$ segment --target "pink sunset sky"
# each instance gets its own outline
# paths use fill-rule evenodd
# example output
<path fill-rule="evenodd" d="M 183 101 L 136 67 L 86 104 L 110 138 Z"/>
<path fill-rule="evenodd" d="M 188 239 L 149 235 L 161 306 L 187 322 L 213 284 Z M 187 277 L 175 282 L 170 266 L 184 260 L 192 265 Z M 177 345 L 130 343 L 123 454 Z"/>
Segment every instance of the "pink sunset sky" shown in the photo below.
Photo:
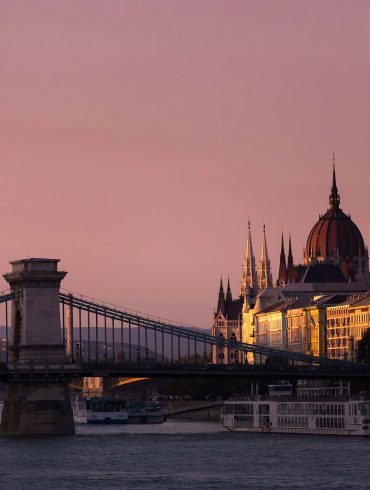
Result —
<path fill-rule="evenodd" d="M 255 252 L 258 259 L 263 221 L 267 231 L 269 252 L 276 280 L 282 226 L 292 236 L 295 261 L 300 260 L 307 235 L 319 215 L 327 210 L 333 149 L 336 154 L 338 184 L 344 210 L 350 213 L 370 244 L 369 202 L 370 80 L 370 1 L 206 0 L 43 0 L 0 0 L 0 110 L 1 226 L 0 271 L 9 271 L 8 261 L 28 256 L 62 258 L 61 267 L 69 272 L 63 284 L 68 289 L 148 313 L 209 328 L 216 301 L 220 276 L 229 274 L 234 295 L 239 292 L 248 216 L 251 220 Z"/>

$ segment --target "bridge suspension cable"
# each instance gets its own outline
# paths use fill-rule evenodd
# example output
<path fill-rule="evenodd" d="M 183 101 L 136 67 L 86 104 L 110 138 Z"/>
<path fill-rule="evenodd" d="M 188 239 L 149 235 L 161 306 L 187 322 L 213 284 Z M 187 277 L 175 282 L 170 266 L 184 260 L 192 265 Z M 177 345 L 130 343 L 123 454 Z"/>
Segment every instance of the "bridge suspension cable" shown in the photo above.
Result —
<path fill-rule="evenodd" d="M 95 315 L 95 339 L 97 345 L 99 336 L 98 316 L 104 317 L 104 358 L 107 359 L 107 318 L 112 321 L 112 331 L 114 336 L 114 321 L 117 320 L 121 325 L 128 324 L 129 336 L 129 361 L 131 356 L 131 330 L 133 326 L 137 328 L 137 360 L 140 360 L 142 343 L 141 332 L 144 328 L 145 338 L 145 351 L 148 351 L 147 336 L 147 330 L 154 332 L 156 346 L 158 334 L 162 336 L 162 361 L 164 361 L 164 335 L 170 335 L 171 349 L 170 358 L 173 362 L 173 335 L 188 342 L 188 357 L 190 356 L 189 341 L 194 342 L 194 355 L 197 359 L 197 345 L 203 344 L 205 353 L 208 346 L 215 346 L 233 349 L 244 353 L 251 352 L 269 358 L 276 358 L 296 362 L 321 365 L 333 365 L 338 364 L 343 365 L 344 361 L 339 361 L 296 352 L 282 350 L 261 345 L 247 343 L 235 340 L 212 336 L 208 333 L 193 327 L 189 327 L 143 315 L 128 310 L 110 306 L 106 303 L 100 303 L 96 301 L 88 300 L 81 296 L 76 296 L 72 293 L 66 294 L 62 292 L 60 296 L 60 302 L 71 309 L 75 308 Z M 96 359 L 98 356 L 98 348 L 96 344 Z M 71 334 L 73 338 L 73 320 Z M 155 356 L 157 361 L 157 354 L 155 350 Z M 123 333 L 121 329 L 121 338 Z M 73 318 L 73 313 L 70 313 Z"/>

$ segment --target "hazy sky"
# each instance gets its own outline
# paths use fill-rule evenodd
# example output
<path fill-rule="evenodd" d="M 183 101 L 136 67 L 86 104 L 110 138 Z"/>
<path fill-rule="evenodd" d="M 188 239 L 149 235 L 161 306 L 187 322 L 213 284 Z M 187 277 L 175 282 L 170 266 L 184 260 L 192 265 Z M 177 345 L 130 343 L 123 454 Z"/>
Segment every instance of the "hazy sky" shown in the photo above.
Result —
<path fill-rule="evenodd" d="M 62 258 L 61 267 L 70 272 L 63 284 L 71 290 L 167 318 L 209 327 L 217 296 L 220 275 L 230 276 L 233 292 L 238 294 L 249 215 L 251 220 L 255 252 L 259 256 L 263 220 L 266 224 L 269 252 L 276 277 L 282 227 L 292 234 L 294 258 L 300 260 L 307 235 L 319 215 L 328 208 L 332 151 L 336 152 L 338 183 L 344 211 L 350 212 L 369 244 L 370 24 L 370 1 L 154 0 L 48 0 L 0 0 L 0 104 L 1 224 L 0 271 L 9 271 L 8 261 L 29 256 Z"/>

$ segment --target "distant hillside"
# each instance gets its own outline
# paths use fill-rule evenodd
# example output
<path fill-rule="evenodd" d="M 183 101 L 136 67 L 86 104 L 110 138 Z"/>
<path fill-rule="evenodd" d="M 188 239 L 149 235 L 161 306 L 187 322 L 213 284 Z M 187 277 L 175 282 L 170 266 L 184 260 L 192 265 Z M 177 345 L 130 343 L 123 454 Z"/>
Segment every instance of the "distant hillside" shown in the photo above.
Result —
<path fill-rule="evenodd" d="M 131 327 L 131 354 L 133 361 L 137 355 L 136 347 L 138 344 L 138 331 L 137 327 Z M 147 329 L 147 344 L 149 351 L 148 357 L 153 359 L 155 346 L 154 331 Z M 99 358 L 103 357 L 105 352 L 104 345 L 105 340 L 104 335 L 104 329 L 99 325 L 98 334 L 98 346 Z M 88 327 L 81 327 L 81 336 L 83 357 L 85 358 L 88 351 L 87 340 L 88 342 Z M 90 350 L 91 358 L 95 357 L 96 347 L 95 326 L 90 326 Z M 118 325 L 114 330 L 115 346 L 116 355 L 121 349 L 121 331 Z M 143 326 L 140 330 L 140 358 L 145 359 L 145 332 Z M 165 357 L 171 357 L 171 340 L 169 335 L 164 335 L 164 351 Z M 113 332 L 111 327 L 107 327 L 106 331 L 107 347 L 108 352 L 112 353 Z M 129 333 L 128 328 L 124 328 L 123 333 L 123 341 L 125 356 L 128 360 L 128 347 L 129 349 L 128 339 Z M 181 338 L 180 343 L 181 357 L 186 356 L 188 347 L 187 339 Z M 73 330 L 73 341 L 74 345 L 80 342 L 80 329 L 75 327 Z M 174 335 L 173 342 L 173 353 L 176 360 L 178 351 L 178 340 Z M 161 334 L 157 331 L 157 352 L 160 356 L 162 342 L 161 338 Z M 197 354 L 202 355 L 204 350 L 204 346 L 201 342 L 197 342 Z M 0 337 L 5 338 L 6 334 L 6 330 L 5 326 L 0 326 Z M 194 342 L 190 341 L 190 354 L 194 355 Z M 200 332 L 209 334 L 211 330 L 193 329 Z M 8 332 L 10 340 L 12 336 L 12 331 L 10 327 Z M 208 355 L 210 351 L 210 346 L 206 347 Z"/>

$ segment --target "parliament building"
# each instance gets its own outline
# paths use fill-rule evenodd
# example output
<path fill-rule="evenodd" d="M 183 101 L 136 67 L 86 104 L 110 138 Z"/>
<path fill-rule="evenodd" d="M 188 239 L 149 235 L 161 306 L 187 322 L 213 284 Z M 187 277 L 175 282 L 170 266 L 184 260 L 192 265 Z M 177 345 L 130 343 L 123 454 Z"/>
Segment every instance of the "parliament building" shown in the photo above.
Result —
<path fill-rule="evenodd" d="M 301 263 L 294 263 L 291 240 L 289 236 L 287 256 L 285 250 L 284 238 L 282 235 L 278 276 L 276 282 L 273 281 L 268 251 L 265 225 L 262 234 L 261 255 L 257 265 L 253 249 L 251 227 L 249 221 L 245 256 L 243 266 L 240 291 L 237 298 L 233 299 L 231 288 L 228 280 L 225 292 L 221 278 L 217 306 L 214 311 L 212 331 L 213 335 L 230 340 L 233 339 L 249 343 L 255 343 L 286 350 L 292 350 L 307 353 L 342 358 L 354 357 L 355 344 L 367 325 L 360 329 L 356 338 L 351 338 L 342 332 L 341 340 L 334 338 L 334 345 L 328 347 L 328 330 L 332 333 L 333 329 L 328 327 L 327 311 L 331 312 L 339 305 L 366 299 L 370 284 L 368 248 L 359 229 L 348 214 L 341 209 L 341 202 L 336 180 L 335 162 L 333 162 L 332 182 L 328 210 L 320 216 L 308 235 Z M 219 346 L 214 346 L 212 353 L 213 363 L 255 362 L 252 353 L 242 360 L 239 351 L 224 347 L 221 341 Z"/>

